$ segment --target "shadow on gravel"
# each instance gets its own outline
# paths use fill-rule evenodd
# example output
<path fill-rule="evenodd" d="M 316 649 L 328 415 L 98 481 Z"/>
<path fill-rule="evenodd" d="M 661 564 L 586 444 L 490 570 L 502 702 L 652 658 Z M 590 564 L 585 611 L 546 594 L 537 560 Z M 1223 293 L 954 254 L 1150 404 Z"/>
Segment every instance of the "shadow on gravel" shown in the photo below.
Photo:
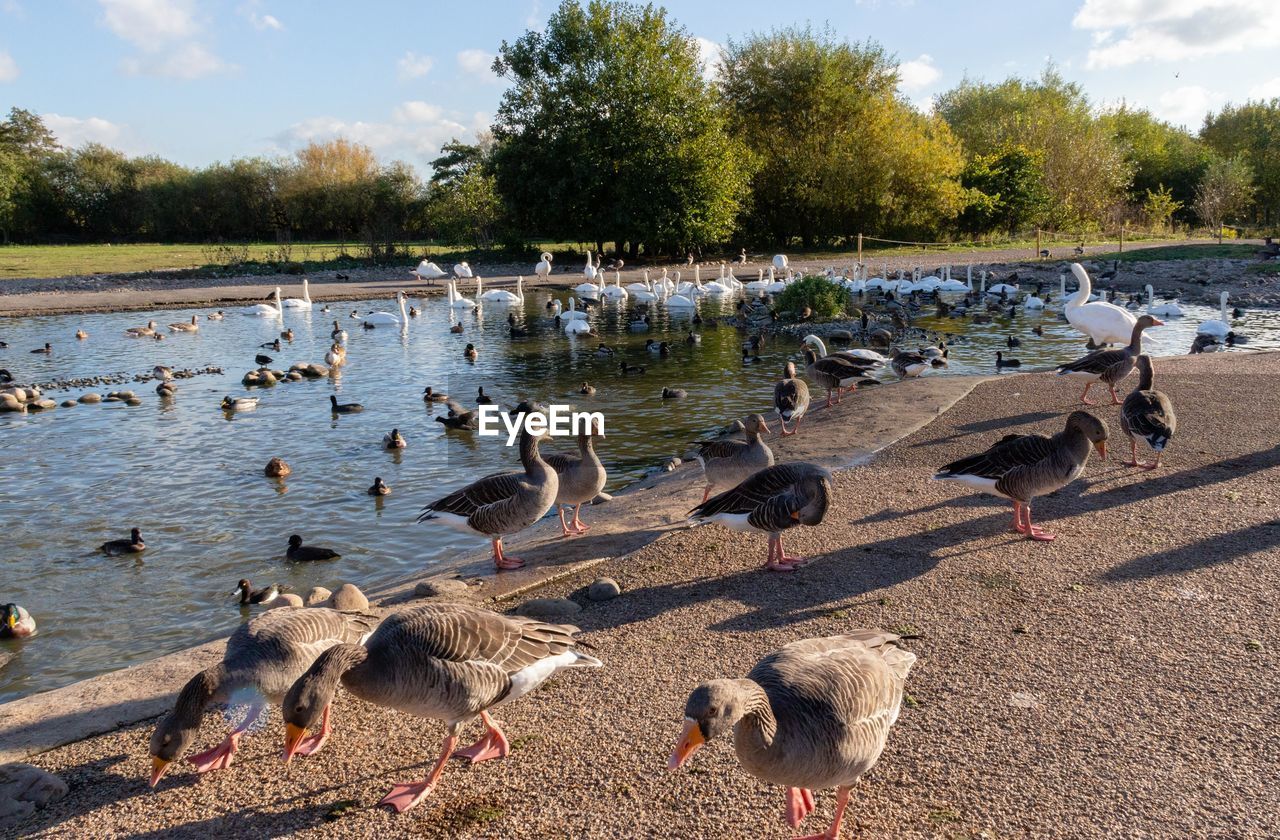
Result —
<path fill-rule="evenodd" d="M 1280 519 L 1224 534 L 1214 535 L 1184 546 L 1135 558 L 1111 569 L 1099 576 L 1102 581 L 1114 583 L 1147 579 L 1206 568 L 1229 562 L 1245 555 L 1280 547 Z"/>
<path fill-rule="evenodd" d="M 1280 466 L 1280 444 L 1269 449 L 1245 454 L 1181 471 L 1168 473 L 1152 472 L 1141 482 L 1123 484 L 1097 493 L 1099 506 L 1130 503 L 1149 499 L 1160 495 L 1191 489 L 1202 489 L 1206 486 L 1242 477 L 1254 473 Z M 1145 452 L 1139 450 L 1140 457 L 1149 457 Z M 1126 450 L 1120 457 L 1129 457 Z"/>

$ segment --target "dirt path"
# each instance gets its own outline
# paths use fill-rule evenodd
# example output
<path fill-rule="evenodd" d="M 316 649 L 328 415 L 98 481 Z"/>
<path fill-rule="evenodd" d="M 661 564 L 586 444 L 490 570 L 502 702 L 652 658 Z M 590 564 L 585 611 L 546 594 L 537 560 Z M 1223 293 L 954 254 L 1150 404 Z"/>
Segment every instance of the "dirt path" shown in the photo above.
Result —
<path fill-rule="evenodd" d="M 40 755 L 34 762 L 65 776 L 73 793 L 23 827 L 49 837 L 263 837 L 295 832 L 301 837 L 787 837 L 781 791 L 742 773 L 728 743 L 714 743 L 694 757 L 690 771 L 672 775 L 664 769 L 688 691 L 705 678 L 743 675 L 760 656 L 790 640 L 875 625 L 907 633 L 920 660 L 908 683 L 910 697 L 878 767 L 856 788 L 845 837 L 1170 836 L 1264 837 L 1280 833 L 1279 740 L 1280 632 L 1275 596 L 1280 580 L 1280 434 L 1271 420 L 1280 410 L 1277 354 L 1233 354 L 1160 360 L 1157 383 L 1177 404 L 1181 428 L 1160 472 L 1147 473 L 1094 459 L 1082 480 L 1036 504 L 1036 521 L 1061 535 L 1051 544 L 1029 543 L 1010 534 L 1008 505 L 927 480 L 936 466 L 1014 431 L 1058 431 L 1075 390 L 1044 374 L 988 380 L 937 420 L 836 479 L 837 500 L 822 526 L 790 537 L 788 550 L 815 558 L 815 564 L 788 577 L 762 573 L 764 539 L 709 527 L 677 532 L 537 594 L 573 596 L 599 572 L 617 578 L 625 594 L 574 616 L 606 669 L 562 675 L 501 714 L 516 749 L 507 761 L 449 768 L 439 789 L 421 808 L 398 817 L 372 806 L 393 782 L 419 777 L 442 736 L 441 727 L 340 697 L 334 708 L 335 735 L 323 752 L 283 772 L 278 715 L 261 736 L 246 739 L 235 767 L 200 780 L 180 772 L 151 794 L 145 785 L 147 725 L 133 726 Z M 686 509 L 698 490 L 693 484 L 667 493 L 666 509 Z M 806 829 L 818 830 L 831 815 L 832 795 L 824 791 Z M 1113 453 L 1123 452 L 1113 406 L 1096 410 L 1111 426 Z M 200 742 L 222 737 L 211 714 Z M 876 401 L 873 389 L 854 400 Z"/>

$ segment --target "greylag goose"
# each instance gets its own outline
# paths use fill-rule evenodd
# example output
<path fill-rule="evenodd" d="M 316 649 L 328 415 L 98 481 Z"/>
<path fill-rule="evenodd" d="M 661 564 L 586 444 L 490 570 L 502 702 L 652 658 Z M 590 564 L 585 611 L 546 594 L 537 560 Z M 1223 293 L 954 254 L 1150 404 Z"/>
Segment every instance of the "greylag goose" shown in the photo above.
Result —
<path fill-rule="evenodd" d="M 1009 498 L 1014 504 L 1014 530 L 1036 540 L 1047 541 L 1056 538 L 1031 524 L 1031 503 L 1035 497 L 1054 492 L 1078 478 L 1083 472 L 1092 447 L 1105 459 L 1108 430 L 1101 420 L 1084 411 L 1076 411 L 1068 416 L 1064 430 L 1051 437 L 1035 434 L 1006 436 L 983 452 L 945 465 L 934 475 L 934 480 L 953 480 L 975 489 Z"/>
<path fill-rule="evenodd" d="M 128 539 L 117 539 L 104 542 L 98 549 L 110 556 L 114 556 L 135 553 L 141 553 L 146 547 L 138 528 L 132 528 Z"/>
<path fill-rule="evenodd" d="M 384 496 L 391 494 L 391 488 L 385 483 L 381 477 L 375 477 L 374 482 L 368 489 L 366 494 L 373 496 Z"/>
<path fill-rule="evenodd" d="M 328 548 L 313 546 L 304 546 L 300 535 L 294 534 L 289 537 L 286 555 L 288 560 L 296 562 L 319 561 L 336 559 L 342 556 L 337 552 Z"/>
<path fill-rule="evenodd" d="M 749 417 L 746 422 L 735 421 L 734 430 L 744 432 L 747 440 L 721 439 L 712 440 L 701 444 L 696 457 L 702 467 L 706 481 L 703 503 L 713 494 L 735 486 L 757 472 L 773 465 L 774 459 L 772 451 L 761 439 L 761 434 L 770 431 L 763 416 L 757 414 Z"/>
<path fill-rule="evenodd" d="M 424 605 L 389 615 L 363 645 L 345 643 L 326 650 L 289 690 L 284 701 L 286 763 L 299 751 L 308 730 L 320 719 L 323 727 L 339 683 L 351 694 L 367 702 L 409 714 L 442 720 L 448 726 L 441 753 L 424 781 L 398 784 L 378 803 L 402 812 L 417 805 L 435 788 L 450 757 L 469 758 L 472 764 L 509 755 L 509 742 L 488 710 L 529 693 L 562 668 L 601 667 L 601 661 L 575 650 L 574 627 L 500 615 L 468 605 Z M 463 725 L 479 716 L 487 733 L 471 747 L 456 750 Z"/>
<path fill-rule="evenodd" d="M 890 359 L 890 365 L 895 374 L 901 379 L 920 376 L 930 365 L 930 361 L 921 354 L 900 350 Z"/>
<path fill-rule="evenodd" d="M 23 638 L 36 635 L 37 627 L 34 619 L 25 608 L 13 603 L 7 603 L 0 609 L 3 613 L 3 620 L 0 624 L 0 638 Z"/>
<path fill-rule="evenodd" d="M 536 523 L 555 503 L 559 484 L 557 473 L 541 457 L 538 450 L 539 438 L 524 430 L 520 434 L 520 456 L 524 471 L 491 475 L 480 479 L 426 506 L 417 521 L 438 520 L 450 526 L 488 537 L 492 542 L 495 565 L 500 569 L 516 569 L 525 565 L 521 559 L 503 555 L 502 538 L 520 531 Z"/>
<path fill-rule="evenodd" d="M 1109 386 L 1113 405 L 1121 402 L 1114 387 L 1133 370 L 1136 358 L 1141 352 L 1141 335 L 1145 329 L 1154 326 L 1162 326 L 1163 322 L 1148 314 L 1144 314 L 1137 319 L 1133 327 L 1129 344 L 1124 348 L 1113 350 L 1097 350 L 1076 361 L 1058 366 L 1058 376 L 1066 375 L 1088 380 L 1081 397 L 1081 402 L 1087 405 L 1097 404 L 1086 396 L 1092 385 L 1099 381 Z"/>
<path fill-rule="evenodd" d="M 668 764 L 675 771 L 709 739 L 732 734 L 738 759 L 746 771 L 761 780 L 786 786 L 786 818 L 794 829 L 815 809 L 812 789 L 838 788 L 834 818 L 827 830 L 806 840 L 836 840 L 854 783 L 877 763 L 901 708 L 905 680 L 917 657 L 894 644 L 900 637 L 881 630 L 865 629 L 845 635 L 792 642 L 760 660 L 744 679 L 717 679 L 697 686 L 686 701 L 684 730 Z"/>
<path fill-rule="evenodd" d="M 581 523 L 579 517 L 582 504 L 590 502 L 599 495 L 607 480 L 607 473 L 594 449 L 594 437 L 604 437 L 602 424 L 598 433 L 596 429 L 597 423 L 593 419 L 578 431 L 577 439 L 579 454 L 558 453 L 546 455 L 543 459 L 558 473 L 558 487 L 555 502 L 562 527 L 562 536 L 584 533 L 590 527 Z M 565 520 L 564 509 L 566 505 L 573 506 L 572 532 Z"/>
<path fill-rule="evenodd" d="M 260 604 L 267 604 L 277 599 L 281 591 L 280 585 L 276 584 L 257 590 L 253 590 L 248 579 L 241 579 L 233 593 L 240 595 L 239 605 Z"/>
<path fill-rule="evenodd" d="M 477 424 L 475 412 L 464 408 L 456 402 L 446 399 L 447 416 L 437 415 L 435 418 L 436 422 L 442 423 L 448 428 L 471 430 L 477 429 Z"/>
<path fill-rule="evenodd" d="M 691 519 L 698 521 L 714 521 L 738 531 L 761 530 L 769 535 L 768 553 L 765 568 L 772 571 L 789 572 L 807 563 L 803 558 L 786 555 L 782 545 L 781 532 L 797 525 L 817 526 L 823 520 L 833 492 L 830 474 L 823 468 L 808 463 L 794 463 L 767 467 L 754 474 L 735 487 L 704 502 L 691 511 Z"/>
<path fill-rule="evenodd" d="M 827 391 L 826 407 L 832 406 L 832 392 L 836 394 L 836 403 L 840 402 L 842 389 L 856 390 L 857 381 L 865 374 L 866 366 L 857 364 L 849 356 L 831 355 L 820 358 L 812 348 L 806 347 L 803 352 L 806 364 L 806 375 L 817 385 Z"/>
<path fill-rule="evenodd" d="M 195 332 L 199 330 L 198 320 L 198 316 L 192 315 L 190 322 L 181 322 L 169 324 L 168 329 L 175 332 Z"/>
<path fill-rule="evenodd" d="M 805 382 L 797 377 L 794 363 L 788 361 L 784 370 L 784 378 L 775 385 L 774 396 L 774 408 L 780 419 L 781 436 L 786 437 L 797 433 L 800 421 L 808 409 L 810 398 L 808 386 Z M 795 430 L 788 431 L 786 424 L 788 420 L 795 420 Z"/>
<path fill-rule="evenodd" d="M 1171 400 L 1163 393 L 1153 388 L 1154 374 L 1152 358 L 1145 354 L 1140 354 L 1136 362 L 1140 375 L 1140 380 L 1136 389 L 1128 395 L 1122 404 L 1120 422 L 1122 431 L 1130 438 L 1131 458 L 1127 465 L 1151 470 L 1159 467 L 1161 455 L 1176 431 L 1177 420 Z M 1155 454 L 1155 462 L 1150 464 L 1139 462 L 1137 455 L 1137 443 L 1140 438 Z"/>
<path fill-rule="evenodd" d="M 276 704 L 322 652 L 336 644 L 361 642 L 374 628 L 378 619 L 370 616 L 321 608 L 269 610 L 238 627 L 229 639 L 221 663 L 196 674 L 180 691 L 173 710 L 160 721 L 150 740 L 153 770 L 149 783 L 154 788 L 172 762 L 183 755 L 197 735 L 204 712 L 209 705 L 240 700 L 245 689 L 254 694 L 247 717 L 220 746 L 189 758 L 199 773 L 230 767 L 242 735 L 254 725 L 268 703 Z M 330 730 L 326 714 L 321 733 L 297 745 L 295 752 L 310 754 L 321 748 Z"/>

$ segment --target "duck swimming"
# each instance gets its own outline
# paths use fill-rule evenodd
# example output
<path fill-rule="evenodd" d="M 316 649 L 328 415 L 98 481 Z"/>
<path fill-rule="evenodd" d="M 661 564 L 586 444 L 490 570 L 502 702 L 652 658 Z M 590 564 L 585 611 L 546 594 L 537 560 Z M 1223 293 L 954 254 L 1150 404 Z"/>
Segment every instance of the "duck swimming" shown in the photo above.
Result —
<path fill-rule="evenodd" d="M 287 559 L 297 562 L 318 561 L 336 559 L 342 556 L 337 552 L 328 548 L 313 546 L 304 546 L 300 535 L 294 534 L 289 537 L 286 555 Z"/>
<path fill-rule="evenodd" d="M 9 603 L 0 608 L 0 638 L 24 638 L 36 635 L 37 627 L 34 619 L 25 608 L 13 603 Z"/>
<path fill-rule="evenodd" d="M 111 556 L 135 553 L 140 553 L 146 549 L 139 528 L 132 528 L 129 539 L 119 539 L 107 541 L 100 546 L 99 550 Z"/>
<path fill-rule="evenodd" d="M 374 482 L 367 490 L 367 494 L 373 496 L 384 496 L 390 494 L 391 488 L 385 484 L 381 477 L 375 477 Z"/>

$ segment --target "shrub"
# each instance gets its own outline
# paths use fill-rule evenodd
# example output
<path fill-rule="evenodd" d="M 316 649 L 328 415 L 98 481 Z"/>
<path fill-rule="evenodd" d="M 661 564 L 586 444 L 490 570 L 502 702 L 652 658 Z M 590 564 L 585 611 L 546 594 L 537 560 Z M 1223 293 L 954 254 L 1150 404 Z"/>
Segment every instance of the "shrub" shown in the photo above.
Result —
<path fill-rule="evenodd" d="M 776 296 L 775 301 L 777 310 L 799 312 L 807 305 L 816 316 L 831 317 L 843 314 L 848 298 L 846 290 L 821 276 L 809 276 L 789 284 L 786 289 Z"/>

